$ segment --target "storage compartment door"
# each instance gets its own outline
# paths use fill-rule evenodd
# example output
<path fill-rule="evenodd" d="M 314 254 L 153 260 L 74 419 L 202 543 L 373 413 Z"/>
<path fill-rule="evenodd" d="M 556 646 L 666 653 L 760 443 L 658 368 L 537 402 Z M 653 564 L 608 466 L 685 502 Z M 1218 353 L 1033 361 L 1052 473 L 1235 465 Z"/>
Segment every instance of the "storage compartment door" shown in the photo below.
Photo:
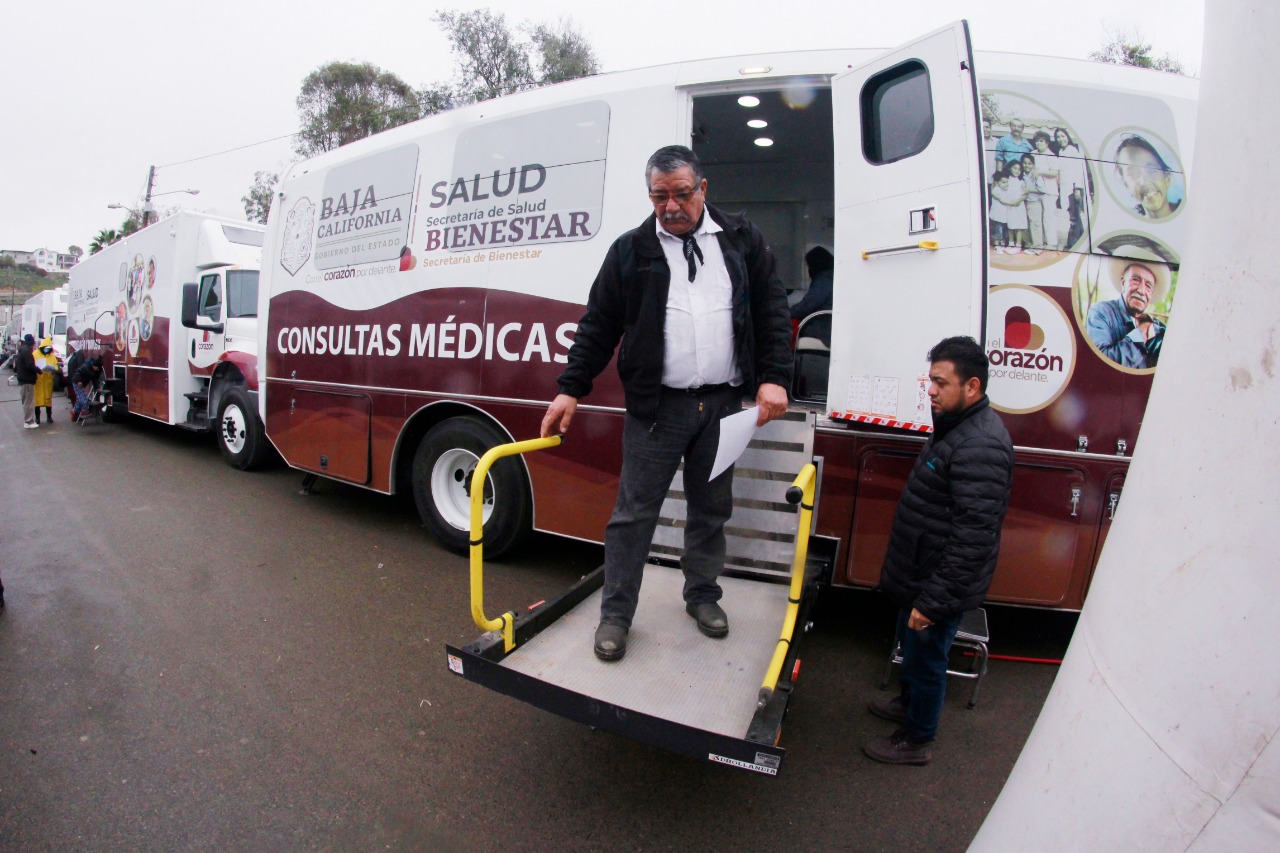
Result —
<path fill-rule="evenodd" d="M 291 398 L 284 434 L 280 437 L 287 450 L 282 452 L 291 465 L 329 477 L 367 485 L 370 477 L 370 443 L 371 399 L 363 395 L 294 389 L 288 392 Z"/>

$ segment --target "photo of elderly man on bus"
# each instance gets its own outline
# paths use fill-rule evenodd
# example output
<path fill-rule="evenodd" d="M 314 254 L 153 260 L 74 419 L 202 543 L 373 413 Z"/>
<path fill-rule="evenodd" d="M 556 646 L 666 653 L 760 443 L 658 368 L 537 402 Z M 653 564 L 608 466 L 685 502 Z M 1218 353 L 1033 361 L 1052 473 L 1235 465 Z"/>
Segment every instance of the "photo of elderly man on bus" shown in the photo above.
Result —
<path fill-rule="evenodd" d="M 1154 251 L 1137 245 L 1123 245 L 1116 248 L 1115 257 L 1101 261 L 1102 271 L 1091 283 L 1085 282 L 1087 310 L 1083 311 L 1087 337 L 1101 354 L 1121 367 L 1136 370 L 1154 369 L 1157 365 L 1168 321 L 1168 303 L 1171 299 L 1172 271 L 1168 262 Z M 1099 279 L 1104 277 L 1115 288 L 1116 298 L 1098 301 Z"/>

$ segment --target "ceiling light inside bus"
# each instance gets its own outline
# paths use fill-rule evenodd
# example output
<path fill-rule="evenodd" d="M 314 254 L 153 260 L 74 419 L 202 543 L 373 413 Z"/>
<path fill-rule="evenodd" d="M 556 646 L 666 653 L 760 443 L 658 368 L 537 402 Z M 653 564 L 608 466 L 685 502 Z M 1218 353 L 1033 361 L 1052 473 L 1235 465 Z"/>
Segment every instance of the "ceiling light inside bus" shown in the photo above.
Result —
<path fill-rule="evenodd" d="M 754 140 L 754 144 L 760 147 L 769 147 L 775 143 L 771 138 L 765 137 L 760 137 Z"/>
<path fill-rule="evenodd" d="M 747 122 L 748 126 L 755 129 L 762 129 L 768 126 L 768 122 L 762 119 L 752 119 Z"/>
<path fill-rule="evenodd" d="M 751 95 L 746 95 L 739 97 L 737 102 L 743 107 L 752 108 L 757 106 L 760 104 L 760 100 L 757 96 Z"/>

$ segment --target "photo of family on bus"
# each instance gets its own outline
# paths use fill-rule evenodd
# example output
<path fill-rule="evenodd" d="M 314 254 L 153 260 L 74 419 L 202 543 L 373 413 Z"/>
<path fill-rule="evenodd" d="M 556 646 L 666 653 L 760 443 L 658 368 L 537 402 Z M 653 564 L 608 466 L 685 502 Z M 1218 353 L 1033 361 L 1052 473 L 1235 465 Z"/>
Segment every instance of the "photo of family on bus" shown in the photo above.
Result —
<path fill-rule="evenodd" d="M 983 132 L 988 183 L 991 242 L 995 254 L 1021 254 L 1038 255 L 1047 250 L 1062 251 L 1072 249 L 1085 233 L 1085 194 L 1092 196 L 1092 179 L 1084 156 L 1067 127 L 1049 124 L 1030 126 L 1017 117 L 1008 119 L 1000 134 L 995 130 L 992 120 L 984 117 Z"/>

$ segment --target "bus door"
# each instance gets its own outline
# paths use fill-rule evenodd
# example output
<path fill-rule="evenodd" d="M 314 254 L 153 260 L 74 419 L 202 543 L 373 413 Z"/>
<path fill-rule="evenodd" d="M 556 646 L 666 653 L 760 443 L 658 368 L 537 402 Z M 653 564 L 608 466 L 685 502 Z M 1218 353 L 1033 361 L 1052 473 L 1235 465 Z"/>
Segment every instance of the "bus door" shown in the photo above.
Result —
<path fill-rule="evenodd" d="M 897 425 L 930 424 L 927 386 L 928 350 L 945 336 L 969 335 L 983 343 L 985 325 L 985 186 L 982 170 L 981 124 L 968 27 L 963 20 L 882 55 L 866 65 L 837 76 L 832 83 L 835 153 L 836 265 L 833 309 L 832 360 L 826 408 L 838 417 Z"/>

